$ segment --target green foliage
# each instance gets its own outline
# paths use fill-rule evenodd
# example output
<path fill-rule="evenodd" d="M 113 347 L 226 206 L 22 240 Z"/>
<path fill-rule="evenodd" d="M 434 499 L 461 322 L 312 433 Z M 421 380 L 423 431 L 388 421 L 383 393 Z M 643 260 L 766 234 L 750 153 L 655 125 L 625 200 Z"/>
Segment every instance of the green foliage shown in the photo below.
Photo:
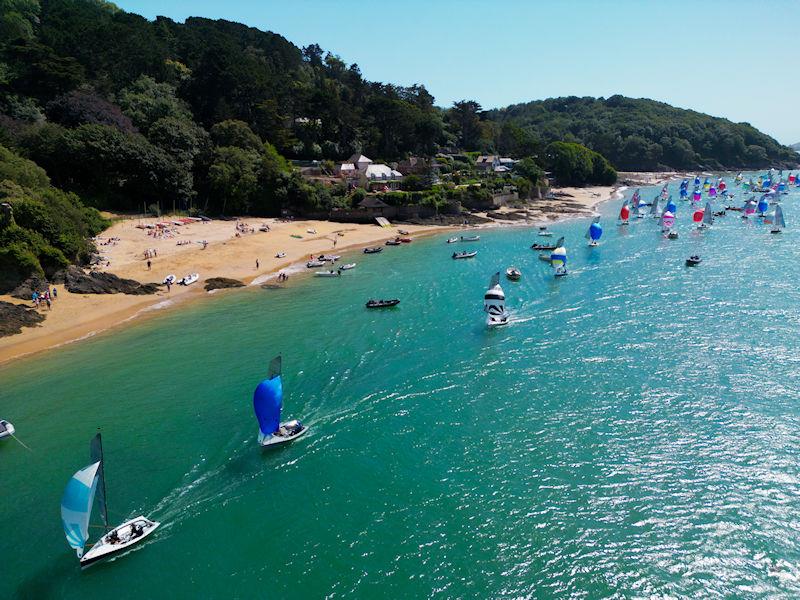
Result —
<path fill-rule="evenodd" d="M 211 138 L 216 146 L 234 146 L 242 149 L 259 151 L 262 145 L 262 141 L 250 128 L 245 122 L 238 120 L 227 120 L 216 124 L 210 129 Z"/>
<path fill-rule="evenodd" d="M 143 75 L 119 94 L 118 103 L 136 126 L 146 132 L 157 120 L 169 117 L 177 119 L 191 120 L 191 114 L 185 103 L 177 98 L 175 87 L 168 83 L 159 83 L 149 76 Z"/>
<path fill-rule="evenodd" d="M 631 170 L 718 168 L 759 168 L 772 165 L 795 166 L 798 157 L 789 149 L 746 123 L 735 123 L 688 110 L 679 109 L 657 101 L 613 96 L 607 99 L 566 97 L 515 105 L 487 112 L 486 118 L 499 123 L 502 131 L 510 124 L 509 135 L 520 129 L 545 142 L 570 141 L 582 144 L 604 156 L 617 168 Z M 512 147 L 504 141 L 504 148 Z"/>
<path fill-rule="evenodd" d="M 603 156 L 579 144 L 567 142 L 553 142 L 546 148 L 545 155 L 548 168 L 553 172 L 559 184 L 566 185 L 580 185 L 595 184 L 610 185 L 616 181 L 616 173 Z"/>
<path fill-rule="evenodd" d="M 33 37 L 34 31 L 34 26 L 38 21 L 40 9 L 38 0 L 0 0 L 0 40 L 14 40 L 19 38 L 29 39 Z"/>
<path fill-rule="evenodd" d="M 537 185 L 543 182 L 544 178 L 544 172 L 536 161 L 531 157 L 529 156 L 522 159 L 515 164 L 514 169 L 515 173 L 529 182 L 529 187 Z"/>

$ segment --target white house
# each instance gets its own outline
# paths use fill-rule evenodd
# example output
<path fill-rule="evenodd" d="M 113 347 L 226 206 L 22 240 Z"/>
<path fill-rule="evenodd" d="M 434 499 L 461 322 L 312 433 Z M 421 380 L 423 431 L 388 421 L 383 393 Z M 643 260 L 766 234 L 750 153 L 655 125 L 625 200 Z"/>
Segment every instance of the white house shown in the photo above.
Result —
<path fill-rule="evenodd" d="M 381 185 L 389 189 L 397 189 L 403 178 L 403 174 L 384 164 L 375 164 L 372 160 L 365 156 L 360 154 L 355 154 L 339 166 L 339 176 L 351 182 L 358 180 L 360 185 L 368 190 L 373 183 L 377 186 Z"/>

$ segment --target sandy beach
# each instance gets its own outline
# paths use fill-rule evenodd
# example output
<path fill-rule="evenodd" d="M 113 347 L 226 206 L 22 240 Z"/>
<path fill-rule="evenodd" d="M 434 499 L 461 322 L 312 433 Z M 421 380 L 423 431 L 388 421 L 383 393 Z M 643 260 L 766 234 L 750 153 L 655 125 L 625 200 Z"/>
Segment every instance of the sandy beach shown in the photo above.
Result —
<path fill-rule="evenodd" d="M 57 347 L 139 319 L 160 309 L 174 308 L 186 301 L 208 296 L 203 287 L 205 280 L 212 277 L 225 277 L 239 280 L 249 285 L 268 281 L 282 271 L 290 273 L 289 285 L 302 273 L 309 271 L 304 264 L 311 255 L 341 252 L 371 245 L 378 245 L 398 235 L 398 229 L 407 230 L 412 238 L 447 231 L 449 227 L 407 225 L 385 228 L 374 225 L 338 223 L 323 221 L 281 221 L 274 219 L 245 218 L 238 221 L 199 222 L 173 227 L 170 235 L 157 238 L 147 234 L 153 229 L 142 228 L 169 219 L 122 218 L 97 237 L 97 248 L 104 261 L 99 269 L 144 283 L 161 283 L 167 275 L 174 274 L 178 279 L 190 273 L 199 273 L 200 281 L 188 287 L 175 285 L 154 295 L 134 296 L 119 294 L 71 294 L 61 285 L 56 286 L 59 295 L 51 310 L 40 309 L 47 317 L 39 326 L 25 328 L 18 334 L 0 338 L 0 364 L 23 356 Z M 486 226 L 521 224 L 534 225 L 555 219 L 591 214 L 596 205 L 614 195 L 614 187 L 588 187 L 584 188 L 553 188 L 555 198 L 531 201 L 525 210 L 527 220 L 497 219 Z M 0 295 L 0 300 L 20 304 L 31 304 L 11 297 Z M 254 231 L 237 235 L 237 223 Z M 147 267 L 146 249 L 152 251 L 151 268 Z M 499 212 L 518 212 L 521 210 L 506 208 Z M 269 225 L 270 232 L 259 231 L 263 225 Z M 285 258 L 276 258 L 277 253 L 285 253 Z"/>

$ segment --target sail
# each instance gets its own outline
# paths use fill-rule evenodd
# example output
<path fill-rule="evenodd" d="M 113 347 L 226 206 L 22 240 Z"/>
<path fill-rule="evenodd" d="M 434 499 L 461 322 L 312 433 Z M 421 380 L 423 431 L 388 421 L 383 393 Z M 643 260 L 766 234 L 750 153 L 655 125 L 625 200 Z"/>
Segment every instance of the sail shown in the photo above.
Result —
<path fill-rule="evenodd" d="M 762 216 L 766 213 L 769 207 L 769 203 L 767 199 L 767 195 L 765 193 L 760 199 L 757 206 L 757 210 Z"/>
<path fill-rule="evenodd" d="M 704 221 L 704 212 L 702 209 L 698 209 L 696 210 L 695 210 L 692 216 L 693 222 L 698 224 Z"/>
<path fill-rule="evenodd" d="M 560 246 L 551 252 L 551 266 L 554 268 L 565 267 L 567 260 L 566 249 L 562 246 Z"/>
<path fill-rule="evenodd" d="M 499 283 L 500 274 L 498 272 L 493 275 L 490 281 L 489 288 L 486 292 L 484 298 L 484 312 L 491 316 L 500 316 L 505 314 L 505 297 L 504 292 Z"/>
<path fill-rule="evenodd" d="M 670 228 L 674 225 L 675 219 L 674 214 L 669 211 L 665 211 L 662 215 L 661 222 L 662 228 L 666 228 L 666 229 Z"/>
<path fill-rule="evenodd" d="M 491 277 L 489 286 L 490 288 L 499 285 L 500 275 L 499 271 Z"/>
<path fill-rule="evenodd" d="M 109 526 L 107 511 L 103 456 L 101 433 L 100 435 L 99 431 L 90 443 L 90 458 L 91 462 L 99 464 L 97 475 L 97 486 L 95 496 L 98 502 L 101 518 L 107 531 Z"/>
<path fill-rule="evenodd" d="M 556 243 L 556 247 L 560 247 L 563 246 L 565 240 L 565 236 L 561 236 Z"/>
<path fill-rule="evenodd" d="M 656 197 L 653 201 L 650 210 L 650 214 L 653 215 L 658 215 L 659 213 L 659 197 Z"/>
<path fill-rule="evenodd" d="M 628 220 L 630 215 L 630 211 L 627 202 L 625 202 L 622 207 L 620 211 L 619 216 L 620 220 L 624 222 Z"/>
<path fill-rule="evenodd" d="M 254 411 L 258 421 L 260 430 L 259 441 L 272 434 L 279 428 L 283 394 L 282 387 L 282 379 L 279 372 L 260 382 L 254 391 L 253 400 Z M 276 363 L 274 359 L 270 366 Z M 276 366 L 280 367 L 280 360 Z"/>
<path fill-rule="evenodd" d="M 705 208 L 703 216 L 703 223 L 710 226 L 713 222 L 713 214 L 711 202 L 707 202 Z"/>
<path fill-rule="evenodd" d="M 78 557 L 83 556 L 83 550 L 88 540 L 88 530 L 91 511 L 97 484 L 97 472 L 100 466 L 100 462 L 96 462 L 76 472 L 69 481 L 64 491 L 61 501 L 61 510 L 62 522 L 66 538 L 70 546 L 76 550 Z"/>
<path fill-rule="evenodd" d="M 775 211 L 774 222 L 774 227 L 782 229 L 786 227 L 783 213 L 781 205 L 776 205 Z"/>
<path fill-rule="evenodd" d="M 599 222 L 601 217 L 596 217 L 593 223 L 591 224 L 587 233 L 587 239 L 591 239 L 591 240 L 596 242 L 601 238 L 603 230 Z"/>

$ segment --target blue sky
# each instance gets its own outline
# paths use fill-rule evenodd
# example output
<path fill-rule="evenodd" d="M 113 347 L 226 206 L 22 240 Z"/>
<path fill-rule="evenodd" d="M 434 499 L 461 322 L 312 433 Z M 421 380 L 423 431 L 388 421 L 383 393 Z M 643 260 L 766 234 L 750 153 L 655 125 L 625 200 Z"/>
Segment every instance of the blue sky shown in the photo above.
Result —
<path fill-rule="evenodd" d="M 116 2 L 121 8 L 151 18 L 161 14 L 182 22 L 188 16 L 223 18 L 279 33 L 300 47 L 316 42 L 349 63 L 357 63 L 367 79 L 407 85 L 423 83 L 442 107 L 460 99 L 475 99 L 487 108 L 557 96 L 608 96 L 618 93 L 629 96 L 651 98 L 738 121 L 747 121 L 784 143 L 800 142 L 800 78 L 796 77 L 800 5 L 797 0 L 694 0 L 657 1 L 653 0 L 566 0 L 546 2 L 453 0 L 406 0 L 391 2 L 326 2 L 319 0 L 193 0 L 123 0 Z"/>

